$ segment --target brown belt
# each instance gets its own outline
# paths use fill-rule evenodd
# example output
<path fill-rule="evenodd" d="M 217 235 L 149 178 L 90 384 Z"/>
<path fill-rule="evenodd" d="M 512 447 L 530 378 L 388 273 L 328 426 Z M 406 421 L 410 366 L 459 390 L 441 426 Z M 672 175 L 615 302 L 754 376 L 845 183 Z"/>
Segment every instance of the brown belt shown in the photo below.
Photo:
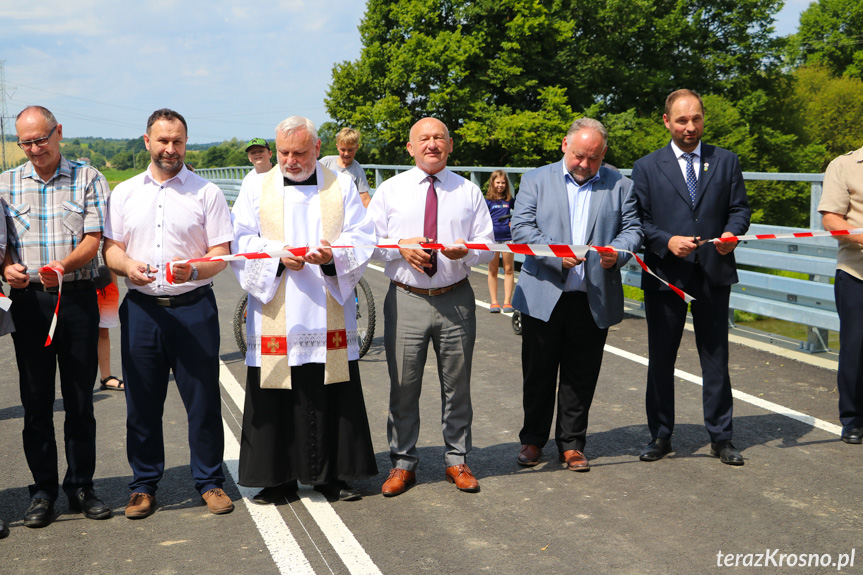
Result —
<path fill-rule="evenodd" d="M 454 284 L 439 288 L 420 288 L 411 286 L 391 280 L 392 284 L 398 287 L 406 290 L 412 293 L 430 296 L 436 296 L 444 294 L 468 282 L 468 278 L 467 277 Z"/>

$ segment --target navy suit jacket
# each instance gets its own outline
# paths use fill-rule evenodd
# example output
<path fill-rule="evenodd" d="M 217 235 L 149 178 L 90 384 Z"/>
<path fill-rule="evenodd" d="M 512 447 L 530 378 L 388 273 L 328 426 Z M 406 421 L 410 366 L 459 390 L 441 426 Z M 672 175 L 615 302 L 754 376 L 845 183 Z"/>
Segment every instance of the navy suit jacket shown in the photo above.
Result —
<path fill-rule="evenodd" d="M 564 177 L 563 161 L 529 171 L 522 177 L 512 219 L 512 234 L 514 243 L 549 244 L 572 244 L 570 212 Z M 593 184 L 588 216 L 587 244 L 600 246 L 611 245 L 620 249 L 635 251 L 641 246 L 642 234 L 631 180 L 612 169 L 601 167 L 598 180 Z M 567 276 L 571 270 L 563 268 L 561 258 L 526 256 L 513 297 L 513 306 L 521 312 L 547 322 L 562 293 Z M 586 290 L 591 313 L 598 327 L 604 329 L 621 321 L 623 317 L 623 293 L 619 268 L 629 259 L 628 255 L 621 254 L 615 267 L 608 269 L 601 268 L 599 253 L 591 250 L 587 254 L 585 274 Z"/>
<path fill-rule="evenodd" d="M 735 235 L 744 235 L 749 227 L 751 215 L 740 165 L 737 155 L 724 149 L 702 143 L 700 171 L 694 207 L 687 189 L 685 179 L 670 144 L 636 161 L 632 173 L 633 186 L 644 230 L 645 262 L 653 271 L 676 287 L 685 289 L 697 262 L 712 286 L 725 286 L 736 283 L 738 279 L 734 254 L 720 255 L 713 244 L 704 244 L 682 259 L 669 252 L 668 241 L 673 235 L 690 236 L 710 239 L 718 237 L 727 231 Z M 646 290 L 669 289 L 649 274 L 642 273 L 642 288 Z"/>

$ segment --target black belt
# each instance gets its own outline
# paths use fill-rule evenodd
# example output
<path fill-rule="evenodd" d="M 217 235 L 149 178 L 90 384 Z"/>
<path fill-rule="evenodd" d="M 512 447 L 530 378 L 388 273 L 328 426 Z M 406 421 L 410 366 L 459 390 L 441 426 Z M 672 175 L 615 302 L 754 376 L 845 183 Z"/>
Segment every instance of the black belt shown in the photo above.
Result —
<path fill-rule="evenodd" d="M 150 303 L 164 307 L 178 307 L 192 304 L 196 302 L 206 295 L 211 289 L 212 284 L 208 284 L 185 293 L 173 296 L 157 296 L 145 294 L 137 290 L 129 290 L 127 296 L 138 302 Z"/>
<path fill-rule="evenodd" d="M 467 277 L 452 285 L 439 288 L 420 288 L 411 286 L 391 280 L 393 284 L 412 293 L 430 296 L 436 296 L 444 294 L 468 282 L 468 278 Z"/>
<path fill-rule="evenodd" d="M 91 280 L 77 280 L 75 281 L 68 281 L 63 283 L 63 292 L 84 291 L 95 291 L 95 283 Z M 21 289 L 28 291 L 32 291 L 52 293 L 58 293 L 58 286 L 48 287 L 39 282 L 35 282 L 31 281 L 28 285 Z"/>
<path fill-rule="evenodd" d="M 573 291 L 568 291 L 562 292 L 562 297 L 570 298 L 585 297 L 588 295 L 585 291 L 575 290 Z"/>

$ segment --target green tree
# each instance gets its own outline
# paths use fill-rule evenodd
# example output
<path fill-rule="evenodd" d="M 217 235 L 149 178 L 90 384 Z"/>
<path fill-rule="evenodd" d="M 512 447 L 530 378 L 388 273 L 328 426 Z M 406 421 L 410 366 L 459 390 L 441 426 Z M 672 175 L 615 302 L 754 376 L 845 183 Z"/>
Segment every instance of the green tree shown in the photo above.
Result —
<path fill-rule="evenodd" d="M 147 168 L 151 160 L 149 152 L 145 149 L 138 152 L 135 156 L 134 163 L 134 167 L 142 171 Z"/>
<path fill-rule="evenodd" d="M 227 166 L 227 160 L 230 153 L 230 149 L 227 146 L 220 145 L 214 146 L 206 150 L 201 157 L 202 167 L 222 167 Z"/>
<path fill-rule="evenodd" d="M 132 153 L 137 153 L 143 150 L 146 150 L 146 146 L 143 139 L 143 136 L 138 137 L 138 138 L 127 141 L 123 149 L 130 151 Z"/>
<path fill-rule="evenodd" d="M 321 144 L 320 157 L 331 155 L 335 155 L 338 153 L 336 145 L 336 136 L 340 129 L 339 125 L 333 122 L 325 122 L 318 127 L 318 134 Z M 363 142 L 361 140 L 360 145 L 362 146 Z"/>
<path fill-rule="evenodd" d="M 823 151 L 813 171 L 822 171 L 835 156 L 863 147 L 863 131 L 860 127 L 860 120 L 863 116 L 863 80 L 848 76 L 835 78 L 827 69 L 819 67 L 804 67 L 795 71 L 794 75 L 796 82 L 794 88 L 793 105 L 797 113 L 797 124 L 803 129 L 806 142 L 822 145 Z"/>
<path fill-rule="evenodd" d="M 770 85 L 777 62 L 775 40 L 771 39 L 772 18 L 783 0 L 434 0 L 370 0 L 360 28 L 363 47 L 359 60 L 336 64 L 326 100 L 327 110 L 336 123 L 355 126 L 376 143 L 382 161 L 401 162 L 409 160 L 404 147 L 410 125 L 422 116 L 431 115 L 443 120 L 453 133 L 463 136 L 453 157 L 454 163 L 497 165 L 518 159 L 547 158 L 550 143 L 530 141 L 546 135 L 543 128 L 531 139 L 532 130 L 589 109 L 599 116 L 635 110 L 640 115 L 651 113 L 670 91 L 682 86 L 735 98 Z M 514 150 L 500 150 L 507 129 L 525 135 L 522 142 L 514 134 L 508 139 Z M 482 143 L 479 138 L 484 133 L 497 139 Z"/>
<path fill-rule="evenodd" d="M 111 159 L 111 167 L 116 170 L 127 170 L 133 168 L 133 161 L 132 154 L 128 151 L 124 150 L 114 155 Z"/>
<path fill-rule="evenodd" d="M 812 3 L 801 15 L 798 32 L 789 38 L 789 51 L 793 64 L 800 65 L 823 67 L 835 76 L 845 76 L 863 79 L 863 4 L 858 0 L 820 0 Z"/>
<path fill-rule="evenodd" d="M 92 152 L 90 156 L 91 165 L 97 168 L 102 168 L 106 166 L 106 159 L 103 155 L 96 152 Z"/>
<path fill-rule="evenodd" d="M 248 166 L 252 165 L 248 158 L 248 154 L 241 148 L 232 148 L 229 153 L 226 160 L 226 166 Z"/>

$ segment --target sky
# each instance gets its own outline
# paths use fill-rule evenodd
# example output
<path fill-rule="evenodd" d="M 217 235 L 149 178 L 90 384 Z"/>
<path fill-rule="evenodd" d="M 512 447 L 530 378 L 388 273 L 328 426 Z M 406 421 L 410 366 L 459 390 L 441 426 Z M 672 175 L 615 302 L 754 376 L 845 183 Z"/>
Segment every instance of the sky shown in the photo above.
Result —
<path fill-rule="evenodd" d="M 273 138 L 275 125 L 290 115 L 303 115 L 318 125 L 330 120 L 323 103 L 335 63 L 359 58 L 361 47 L 358 27 L 365 10 L 364 0 L 260 0 L 246 3 L 221 0 L 149 0 L 142 2 L 119 2 L 115 0 L 43 0 L 39 2 L 0 0 L 0 60 L 5 60 L 6 113 L 13 117 L 27 105 L 38 104 L 49 108 L 63 126 L 64 137 L 135 138 L 143 134 L 149 114 L 163 106 L 180 112 L 188 121 L 190 144 L 216 142 L 235 137 L 244 141 L 256 137 Z M 788 0 L 776 22 L 778 36 L 795 32 L 800 12 L 808 6 L 810 0 Z M 14 123 L 7 120 L 7 131 L 14 132 Z"/>

